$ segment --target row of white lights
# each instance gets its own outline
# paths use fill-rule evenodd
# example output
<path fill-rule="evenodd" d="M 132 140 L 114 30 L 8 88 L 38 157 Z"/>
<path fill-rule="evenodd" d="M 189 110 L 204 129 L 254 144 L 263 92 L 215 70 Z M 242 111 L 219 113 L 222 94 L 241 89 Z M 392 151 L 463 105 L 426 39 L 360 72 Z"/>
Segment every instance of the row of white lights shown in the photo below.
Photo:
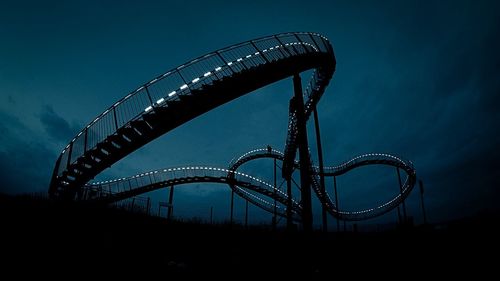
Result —
<path fill-rule="evenodd" d="M 318 49 L 315 46 L 306 42 L 295 42 L 291 43 L 287 43 L 284 45 L 277 45 L 268 49 L 261 50 L 263 52 L 258 51 L 253 54 L 246 55 L 245 57 L 241 57 L 234 61 L 228 62 L 226 66 L 230 66 L 236 63 L 249 59 L 253 56 L 257 56 L 272 50 L 284 47 L 292 46 L 297 45 L 306 45 L 312 47 L 317 53 Z M 205 73 L 201 76 L 193 79 L 189 84 L 184 84 L 179 87 L 180 92 L 199 82 L 200 80 L 209 76 L 216 72 L 222 70 L 222 66 L 217 66 L 213 71 L 209 71 Z M 165 102 L 165 98 L 161 98 L 155 102 L 157 106 Z M 179 93 L 174 90 L 168 94 L 168 97 L 172 97 Z M 154 104 L 145 108 L 145 112 L 148 112 L 153 109 Z"/>
<path fill-rule="evenodd" d="M 277 45 L 268 49 L 264 49 L 262 52 L 263 53 L 274 50 L 279 48 L 297 45 L 304 45 L 312 47 L 315 51 L 319 51 L 315 46 L 309 43 L 305 42 L 295 42 L 291 43 L 287 43 L 283 45 Z M 204 73 L 202 77 L 198 77 L 192 80 L 190 84 L 194 84 L 198 82 L 203 78 L 205 78 L 213 74 L 213 72 L 219 72 L 223 67 L 219 66 L 212 71 Z M 240 62 L 253 56 L 261 55 L 260 51 L 255 53 L 252 55 L 247 55 L 244 59 L 243 57 L 239 58 L 235 61 L 227 63 L 228 67 L 235 63 Z M 95 123 L 110 111 L 110 109 L 108 109 L 94 119 L 91 123 L 85 127 L 88 128 Z M 69 144 L 62 150 L 61 154 L 64 154 L 71 144 L 79 137 L 83 134 L 83 131 L 80 131 L 77 136 L 73 138 Z M 126 100 L 134 94 L 140 91 L 145 88 L 145 86 L 141 86 L 133 92 L 128 94 L 122 101 Z M 145 85 L 150 85 L 154 83 L 160 79 L 156 77 Z M 187 89 L 189 87 L 187 84 L 183 84 L 183 85 L 179 87 L 180 91 Z M 175 90 L 168 94 L 168 97 L 172 97 L 179 93 Z M 159 105 L 165 102 L 165 98 L 161 98 L 155 102 Z M 146 107 L 145 112 L 147 112 L 153 109 L 153 105 Z M 121 101 L 118 101 L 112 106 L 115 107 L 119 105 Z M 164 74 L 163 73 L 162 78 L 170 74 L 172 72 L 168 72 Z M 318 34 L 314 34 L 321 37 L 327 40 L 326 37 L 322 36 Z M 206 55 L 209 56 L 210 54 Z"/>
<path fill-rule="evenodd" d="M 208 170 L 219 171 L 227 173 L 233 173 L 244 177 L 249 178 L 262 184 L 270 188 L 274 191 L 274 186 L 250 175 L 235 171 L 228 170 L 223 168 L 207 167 L 180 167 L 176 168 L 163 169 L 163 172 L 167 172 L 187 170 Z M 96 186 L 105 184 L 109 184 L 126 180 L 131 179 L 147 176 L 158 173 L 160 171 L 153 171 L 149 172 L 138 174 L 128 178 L 122 178 L 104 181 L 92 183 L 88 184 L 91 186 Z M 286 198 L 288 196 L 278 189 L 275 190 Z M 297 202 L 292 199 L 293 202 L 297 204 Z"/>
<path fill-rule="evenodd" d="M 260 149 L 255 149 L 248 152 L 247 152 L 238 158 L 235 162 L 235 163 L 239 162 L 244 158 L 245 158 L 250 155 L 259 152 L 268 152 L 268 149 L 266 148 L 262 148 Z M 283 153 L 277 150 L 273 149 L 272 148 L 272 153 L 279 154 L 277 155 L 283 156 Z"/>
<path fill-rule="evenodd" d="M 121 100 L 116 102 L 112 107 L 118 106 L 121 102 L 126 100 L 136 93 L 143 89 L 146 86 L 141 86 L 133 92 L 128 94 L 126 97 Z M 312 47 L 315 51 L 319 51 L 315 46 L 309 43 L 305 42 L 295 42 L 291 43 L 286 43 L 285 46 L 300 45 L 300 44 L 305 45 Z M 87 129 L 110 111 L 110 109 L 108 109 L 102 113 L 91 122 L 91 123 L 86 126 Z M 327 41 L 329 40 L 324 36 L 317 33 L 310 33 L 313 35 L 318 36 L 322 38 Z M 154 83 L 160 79 L 155 77 L 154 79 L 147 83 L 148 86 Z M 78 133 L 78 134 L 70 143 L 74 142 L 78 137 L 82 135 L 83 131 Z M 63 150 L 60 154 L 64 154 L 67 149 L 68 149 L 70 144 L 68 144 Z M 283 47 L 283 45 L 277 45 L 277 46 L 269 48 L 270 51 L 276 48 Z M 161 78 L 168 76 L 168 75 L 173 72 L 169 71 L 161 76 Z M 207 76 L 211 75 L 211 72 L 206 72 L 203 77 L 207 77 Z M 170 97 L 176 94 L 174 90 L 169 94 L 169 98 Z M 214 71 L 219 71 L 222 67 L 217 67 Z M 238 58 L 237 62 L 243 61 L 243 58 Z M 184 86 L 187 88 L 187 85 L 180 86 L 182 91 Z M 308 33 L 302 33 L 300 32 L 296 34 L 310 34 Z M 267 53 L 268 48 L 262 51 Z M 252 55 L 247 55 L 246 58 L 250 58 Z M 254 55 L 259 55 L 259 52 L 256 52 Z M 210 56 L 212 54 L 208 54 L 204 57 Z M 229 67 L 233 62 L 228 63 Z M 164 100 L 160 101 L 159 99 L 161 104 Z M 180 67 L 185 66 L 181 65 Z M 195 80 L 199 78 L 193 79 Z M 192 61 L 195 62 L 196 60 Z"/>
<path fill-rule="evenodd" d="M 395 156 L 389 154 L 381 153 L 367 153 L 369 154 L 364 154 L 356 157 L 346 162 L 336 166 L 328 166 L 324 168 L 327 169 L 332 169 L 334 170 L 343 168 L 353 162 L 362 158 L 378 156 L 386 157 L 387 158 L 391 158 L 405 165 L 407 164 L 401 159 Z"/>

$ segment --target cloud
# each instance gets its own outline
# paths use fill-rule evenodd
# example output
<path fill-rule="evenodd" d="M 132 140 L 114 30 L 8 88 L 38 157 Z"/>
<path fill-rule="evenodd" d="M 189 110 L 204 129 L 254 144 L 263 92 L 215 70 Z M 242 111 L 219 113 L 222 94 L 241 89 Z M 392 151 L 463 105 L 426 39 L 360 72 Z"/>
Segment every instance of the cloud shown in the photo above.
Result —
<path fill-rule="evenodd" d="M 79 131 L 80 127 L 75 123 L 71 124 L 56 113 L 50 105 L 44 106 L 40 115 L 40 120 L 44 128 L 47 133 L 52 139 L 65 142 L 71 139 L 71 137 Z"/>
<path fill-rule="evenodd" d="M 49 149 L 46 144 L 41 141 L 42 138 L 37 138 L 35 133 L 24 125 L 18 118 L 0 111 L 0 129 L 3 133 L 0 137 L 2 145 L 0 149 L 0 175 L 1 181 L 0 188 L 0 192 L 15 194 L 30 192 L 46 192 L 49 182 L 53 166 L 57 155 Z"/>

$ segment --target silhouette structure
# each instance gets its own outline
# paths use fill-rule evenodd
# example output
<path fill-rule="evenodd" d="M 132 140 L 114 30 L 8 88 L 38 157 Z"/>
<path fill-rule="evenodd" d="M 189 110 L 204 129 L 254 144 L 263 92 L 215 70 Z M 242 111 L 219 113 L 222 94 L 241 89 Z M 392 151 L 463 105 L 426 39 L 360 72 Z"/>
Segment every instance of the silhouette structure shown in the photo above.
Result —
<path fill-rule="evenodd" d="M 62 151 L 56 162 L 49 189 L 49 196 L 64 200 L 93 201 L 105 203 L 115 202 L 157 189 L 184 184 L 198 182 L 210 182 L 226 184 L 237 194 L 249 202 L 267 211 L 287 218 L 288 226 L 294 221 L 300 221 L 307 232 L 312 229 L 311 189 L 316 193 L 323 207 L 323 214 L 328 213 L 341 220 L 360 220 L 375 217 L 390 211 L 404 201 L 415 184 L 416 173 L 411 162 L 391 155 L 374 153 L 362 155 L 334 167 L 323 166 L 321 150 L 319 151 L 320 167 L 314 166 L 311 159 L 307 137 L 306 122 L 314 111 L 316 121 L 317 139 L 319 144 L 319 125 L 317 119 L 316 105 L 323 94 L 335 70 L 336 62 L 332 46 L 327 38 L 316 33 L 296 32 L 278 34 L 248 41 L 215 51 L 188 62 L 157 77 L 133 91 L 104 111 L 78 133 Z M 91 182 L 94 177 L 119 160 L 158 137 L 208 111 L 250 92 L 292 75 L 294 95 L 290 102 L 288 133 L 283 153 L 269 147 L 253 150 L 232 161 L 228 168 L 195 166 L 168 168 L 102 182 Z M 325 189 L 324 176 L 337 177 L 357 167 L 372 164 L 390 165 L 407 172 L 407 177 L 400 185 L 400 193 L 390 201 L 374 208 L 356 211 L 339 210 L 336 195 L 333 201 Z M 279 189 L 273 185 L 236 170 L 244 163 L 257 158 L 271 158 L 282 162 L 282 176 L 287 182 L 286 194 Z M 300 201 L 292 198 L 292 175 L 295 169 L 300 169 Z M 313 73 L 305 88 L 301 83 L 300 72 L 313 69 Z M 170 214 L 172 202 L 168 202 Z M 295 160 L 298 149 L 299 159 Z"/>

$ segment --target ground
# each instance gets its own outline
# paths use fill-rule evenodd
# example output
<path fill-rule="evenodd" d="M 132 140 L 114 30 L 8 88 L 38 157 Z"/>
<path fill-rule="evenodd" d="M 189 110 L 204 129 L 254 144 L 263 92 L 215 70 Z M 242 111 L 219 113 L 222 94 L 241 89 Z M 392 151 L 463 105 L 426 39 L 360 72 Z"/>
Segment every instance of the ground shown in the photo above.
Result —
<path fill-rule="evenodd" d="M 34 272 L 59 273 L 68 271 L 80 274 L 155 274 L 191 276 L 248 277 L 267 277 L 274 276 L 287 277 L 304 276 L 314 279 L 334 278 L 345 275 L 351 278 L 360 277 L 367 273 L 374 277 L 397 276 L 400 268 L 406 274 L 426 276 L 426 273 L 436 271 L 446 276 L 452 274 L 471 273 L 478 277 L 493 269 L 492 265 L 498 253 L 498 217 L 489 215 L 437 225 L 418 226 L 406 229 L 397 229 L 381 232 L 353 233 L 325 233 L 318 232 L 308 235 L 298 232 L 289 233 L 282 229 L 275 231 L 258 225 L 246 230 L 243 226 L 209 225 L 191 222 L 169 222 L 164 219 L 105 207 L 60 203 L 41 198 L 22 196 L 0 196 L 0 217 L 2 224 L 2 249 L 1 254 L 3 273 L 13 272 L 18 275 L 29 274 Z"/>

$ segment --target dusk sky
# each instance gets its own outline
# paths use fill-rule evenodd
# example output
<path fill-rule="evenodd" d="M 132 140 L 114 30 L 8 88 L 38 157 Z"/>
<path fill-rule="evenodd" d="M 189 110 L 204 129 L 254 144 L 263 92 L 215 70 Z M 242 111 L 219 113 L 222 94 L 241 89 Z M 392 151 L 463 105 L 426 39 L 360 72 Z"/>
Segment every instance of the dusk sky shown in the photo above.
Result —
<path fill-rule="evenodd" d="M 60 151 L 82 128 L 113 103 L 152 78 L 205 53 L 250 39 L 287 31 L 309 31 L 321 33 L 332 41 L 337 61 L 336 71 L 318 107 L 320 119 L 325 165 L 334 165 L 363 153 L 382 152 L 398 155 L 413 162 L 418 176 L 424 183 L 428 218 L 432 222 L 456 219 L 486 211 L 498 211 L 500 139 L 499 127 L 500 71 L 500 5 L 497 1 L 183 1 L 2 1 L 0 7 L 0 192 L 11 194 L 46 192 L 54 165 Z M 219 107 L 191 121 L 148 144 L 103 172 L 97 179 L 129 176 L 144 171 L 182 165 L 207 165 L 226 167 L 231 159 L 253 149 L 269 145 L 283 151 L 286 135 L 289 99 L 292 95 L 292 79 L 288 78 Z M 399 190 L 395 168 L 367 166 L 339 178 L 340 206 L 352 210 L 376 205 L 396 195 Z M 207 217 L 211 205 L 218 221 L 228 218 L 230 189 L 223 185 L 197 185 L 176 188 L 175 215 L 183 217 Z M 272 182 L 272 161 L 260 160 L 242 167 L 242 171 Z M 407 200 L 408 212 L 418 224 L 422 222 L 418 186 Z M 251 211 L 251 222 L 270 222 L 270 216 L 254 207 Z M 397 217 L 394 211 L 370 222 L 375 223 L 394 222 Z M 310 149 L 316 154 L 312 117 L 308 124 Z M 156 201 L 167 201 L 167 190 L 160 190 L 148 195 Z M 236 216 L 241 221 L 243 212 L 243 200 L 238 200 Z M 315 224 L 320 222 L 319 205 L 315 202 Z M 334 183 L 328 178 L 327 188 L 330 192 Z"/>

